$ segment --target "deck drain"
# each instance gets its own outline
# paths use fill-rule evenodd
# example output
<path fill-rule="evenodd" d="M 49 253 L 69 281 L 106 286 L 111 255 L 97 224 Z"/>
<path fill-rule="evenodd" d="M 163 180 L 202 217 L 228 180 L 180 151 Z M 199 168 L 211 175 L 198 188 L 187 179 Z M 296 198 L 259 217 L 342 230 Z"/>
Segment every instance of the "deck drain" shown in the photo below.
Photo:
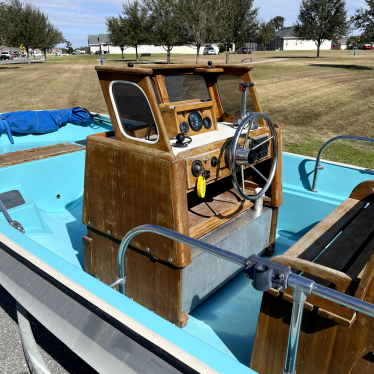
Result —
<path fill-rule="evenodd" d="M 59 194 L 55 197 L 58 199 L 60 199 L 61 196 Z"/>

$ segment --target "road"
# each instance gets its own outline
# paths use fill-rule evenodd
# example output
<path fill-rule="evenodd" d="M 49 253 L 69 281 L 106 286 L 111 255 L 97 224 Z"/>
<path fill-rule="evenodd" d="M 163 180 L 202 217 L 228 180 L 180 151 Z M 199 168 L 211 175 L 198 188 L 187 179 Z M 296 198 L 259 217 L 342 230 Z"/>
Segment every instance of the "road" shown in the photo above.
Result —
<path fill-rule="evenodd" d="M 0 60 L 0 64 L 12 64 L 27 63 L 27 59 L 25 58 L 15 58 L 12 60 Z M 36 61 L 45 61 L 44 56 L 37 56 L 39 57 L 35 57 L 35 61 L 32 57 L 31 62 Z M 48 59 L 48 56 L 47 57 Z"/>
<path fill-rule="evenodd" d="M 25 359 L 21 342 L 17 320 L 16 305 L 15 299 L 0 285 L 0 374 L 29 374 L 30 372 Z M 36 342 L 49 370 L 53 374 L 66 374 L 70 373 L 79 374 L 94 374 L 98 373 L 82 360 L 65 345 L 52 334 L 39 322 L 29 314 L 29 319 Z"/>

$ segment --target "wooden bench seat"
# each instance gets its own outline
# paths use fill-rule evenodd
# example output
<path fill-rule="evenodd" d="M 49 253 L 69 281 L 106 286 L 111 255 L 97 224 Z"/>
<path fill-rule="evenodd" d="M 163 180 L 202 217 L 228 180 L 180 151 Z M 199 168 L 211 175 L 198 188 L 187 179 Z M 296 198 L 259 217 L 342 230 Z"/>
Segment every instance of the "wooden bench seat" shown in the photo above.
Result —
<path fill-rule="evenodd" d="M 301 274 L 315 282 L 372 303 L 374 302 L 374 212 L 374 180 L 363 182 L 356 187 L 347 199 L 281 256 L 275 256 L 272 260 L 291 267 L 294 273 Z M 315 295 L 307 295 L 300 341 L 298 360 L 304 361 L 297 371 L 304 373 L 374 373 L 374 363 L 367 364 L 364 353 L 374 351 L 374 333 L 367 334 L 366 328 L 374 329 L 374 319 Z M 284 336 L 276 342 L 285 345 L 289 326 L 285 326 L 285 314 L 278 323 L 274 317 L 281 310 L 287 310 L 286 315 L 291 313 L 292 289 L 288 287 L 282 295 L 277 290 L 271 290 L 263 297 L 251 365 L 258 372 L 275 373 L 284 362 L 285 354 L 281 357 L 272 342 L 275 336 Z M 320 358 L 333 353 L 339 344 L 344 346 L 339 354 L 325 359 L 321 365 L 316 363 Z M 278 362 L 272 364 L 266 363 L 266 356 L 260 357 L 265 348 Z M 340 344 L 340 339 L 346 339 L 345 344 Z M 351 355 L 350 359 L 343 358 L 344 355 Z"/>

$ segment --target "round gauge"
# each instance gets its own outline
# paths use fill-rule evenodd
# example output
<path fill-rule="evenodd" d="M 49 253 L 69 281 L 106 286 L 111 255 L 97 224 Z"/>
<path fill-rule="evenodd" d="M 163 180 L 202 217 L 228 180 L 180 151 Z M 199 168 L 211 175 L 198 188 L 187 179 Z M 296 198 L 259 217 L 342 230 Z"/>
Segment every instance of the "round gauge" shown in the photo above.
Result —
<path fill-rule="evenodd" d="M 206 129 L 210 129 L 212 126 L 212 122 L 210 118 L 209 117 L 205 117 L 203 120 L 203 124 Z"/>
<path fill-rule="evenodd" d="M 180 131 L 184 134 L 188 134 L 189 130 L 189 126 L 187 122 L 183 121 L 185 122 L 181 122 L 179 128 L 180 126 Z"/>
<path fill-rule="evenodd" d="M 203 123 L 201 115 L 196 111 L 193 111 L 189 114 L 188 118 L 189 124 L 193 131 L 197 132 L 201 130 Z"/>

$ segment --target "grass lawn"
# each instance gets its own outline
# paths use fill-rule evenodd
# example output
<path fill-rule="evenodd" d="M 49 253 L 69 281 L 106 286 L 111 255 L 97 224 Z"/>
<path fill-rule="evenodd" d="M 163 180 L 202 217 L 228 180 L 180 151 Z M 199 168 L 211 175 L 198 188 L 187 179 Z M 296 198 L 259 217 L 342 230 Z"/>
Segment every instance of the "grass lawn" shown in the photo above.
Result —
<path fill-rule="evenodd" d="M 374 52 L 364 51 L 358 56 L 348 55 L 348 51 L 322 51 L 320 59 L 315 57 L 316 51 L 284 52 L 255 52 L 251 55 L 230 55 L 230 63 L 241 63 L 242 59 L 252 57 L 254 64 L 253 75 L 264 113 L 283 126 L 285 151 L 316 157 L 319 149 L 325 141 L 334 136 L 344 134 L 374 137 L 374 93 Z M 23 64 L 0 65 L 0 87 L 1 97 L 0 112 L 23 110 L 66 108 L 80 105 L 92 111 L 107 113 L 106 107 L 94 66 L 100 64 L 99 56 L 79 55 L 53 58 L 46 62 Z M 353 142 L 336 142 L 325 151 L 323 158 L 374 169 L 374 144 Z M 122 64 L 134 60 L 134 55 L 125 55 L 125 60 L 121 60 L 121 55 L 110 55 L 105 64 Z M 172 55 L 172 63 L 195 63 L 195 55 Z M 200 56 L 200 62 L 211 60 L 215 63 L 225 63 L 225 54 L 215 56 Z M 142 62 L 159 60 L 166 61 L 166 55 L 161 54 L 141 59 Z"/>

